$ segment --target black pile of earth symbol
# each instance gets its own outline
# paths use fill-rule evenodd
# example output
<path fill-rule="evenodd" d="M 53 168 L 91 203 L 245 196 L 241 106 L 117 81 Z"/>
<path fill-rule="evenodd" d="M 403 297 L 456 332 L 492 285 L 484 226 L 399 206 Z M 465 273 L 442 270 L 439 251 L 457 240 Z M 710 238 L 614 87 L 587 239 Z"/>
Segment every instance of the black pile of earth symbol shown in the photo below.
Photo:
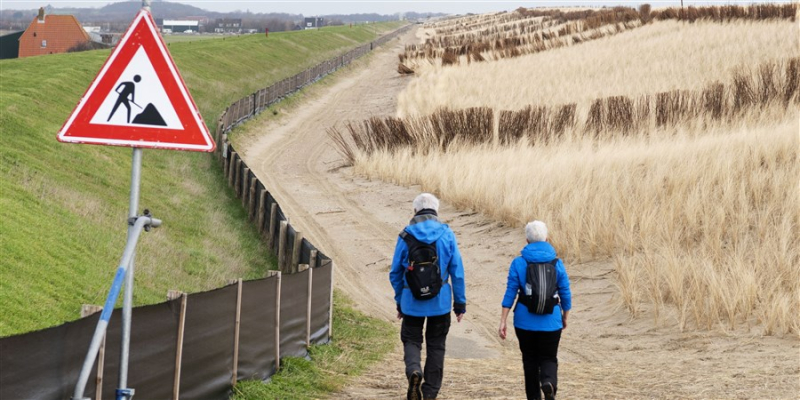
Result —
<path fill-rule="evenodd" d="M 139 114 L 133 119 L 132 123 L 137 124 L 167 126 L 167 125 L 158 111 L 153 105 L 152 103 L 149 103 L 140 114 Z"/>

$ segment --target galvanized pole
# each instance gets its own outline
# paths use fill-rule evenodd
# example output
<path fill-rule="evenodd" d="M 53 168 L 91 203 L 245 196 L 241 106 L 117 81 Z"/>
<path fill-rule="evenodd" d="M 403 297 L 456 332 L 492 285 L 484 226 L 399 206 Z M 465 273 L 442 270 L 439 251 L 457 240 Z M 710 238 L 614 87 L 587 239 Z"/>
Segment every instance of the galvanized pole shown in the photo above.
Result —
<path fill-rule="evenodd" d="M 146 216 L 137 218 L 132 230 L 132 234 L 126 244 L 121 261 L 119 265 L 110 289 L 91 342 L 78 379 L 72 399 L 75 400 L 90 400 L 84 397 L 84 393 L 87 382 L 99 350 L 100 344 L 105 333 L 120 291 L 126 275 L 127 269 L 130 264 L 137 243 L 142 230 L 149 226 L 156 227 L 161 226 L 161 221 L 157 219 Z"/>
<path fill-rule="evenodd" d="M 120 353 L 120 364 L 117 399 L 130 399 L 133 394 L 127 387 L 127 382 L 129 358 L 130 333 L 133 297 L 135 258 L 135 248 L 131 255 L 126 275 L 121 325 L 122 335 Z M 140 194 L 141 170 L 143 151 L 141 148 L 133 148 L 131 180 L 128 220 L 129 224 L 128 233 L 128 238 L 129 242 L 134 232 L 134 226 L 138 213 L 138 206 Z"/>
<path fill-rule="evenodd" d="M 134 391 L 127 387 L 127 383 L 130 348 L 130 336 L 133 296 L 135 261 L 135 247 L 132 253 L 125 280 L 126 282 L 124 293 L 121 327 L 122 335 L 120 353 L 120 364 L 118 386 L 116 396 L 118 400 L 128 400 L 132 398 Z M 128 232 L 128 241 L 133 234 L 133 226 L 138 214 L 138 210 L 140 193 L 141 171 L 143 149 L 134 147 L 132 157 L 132 165 L 128 221 L 129 225 Z M 142 10 L 150 12 L 150 0 L 142 0 Z"/>

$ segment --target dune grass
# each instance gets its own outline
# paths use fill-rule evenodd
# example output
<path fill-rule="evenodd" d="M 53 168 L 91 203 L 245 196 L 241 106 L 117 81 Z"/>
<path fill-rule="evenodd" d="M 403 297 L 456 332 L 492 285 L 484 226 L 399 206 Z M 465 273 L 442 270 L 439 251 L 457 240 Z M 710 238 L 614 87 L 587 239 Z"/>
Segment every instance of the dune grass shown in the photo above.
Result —
<path fill-rule="evenodd" d="M 797 23 L 781 20 L 727 23 L 662 21 L 608 38 L 513 59 L 424 70 L 399 97 L 399 116 L 432 115 L 441 105 L 456 111 L 478 106 L 510 111 L 531 105 L 553 107 L 563 104 L 577 104 L 577 120 L 586 121 L 592 104 L 609 96 L 653 96 L 675 90 L 702 91 L 718 80 L 748 102 L 732 106 L 738 111 L 715 116 L 713 108 L 696 107 L 688 118 L 670 124 L 648 123 L 629 130 L 625 123 L 605 125 L 601 136 L 578 134 L 531 143 L 526 139 L 503 146 L 494 143 L 433 146 L 430 150 L 409 146 L 371 154 L 353 153 L 356 172 L 401 184 L 420 185 L 459 207 L 478 210 L 517 227 L 534 218 L 549 223 L 552 243 L 571 260 L 607 260 L 615 266 L 620 305 L 638 317 L 644 309 L 659 323 L 667 323 L 681 330 L 750 329 L 756 334 L 798 334 L 800 327 L 795 312 L 800 306 L 800 208 L 797 101 L 749 101 L 774 90 L 769 80 L 759 79 L 753 86 L 739 82 L 738 71 L 763 72 L 762 64 L 799 56 Z M 480 136 L 482 125 L 450 135 Z M 795 77 L 781 82 L 796 88 L 797 69 L 789 69 Z"/>
<path fill-rule="evenodd" d="M 106 51 L 84 52 L 0 61 L 0 135 L 3 141 L 0 151 L 0 252 L 4 260 L 0 264 L 0 337 L 52 326 L 78 317 L 81 303 L 102 304 L 125 242 L 130 179 L 131 149 L 58 143 L 54 137 L 110 53 Z M 149 149 L 144 152 L 140 206 L 164 221 L 164 226 L 143 235 L 137 252 L 135 302 L 136 306 L 163 301 L 168 288 L 191 292 L 218 287 L 231 278 L 257 278 L 274 265 L 255 228 L 247 222 L 244 210 L 223 182 L 221 170 L 210 155 Z M 247 94 L 374 38 L 380 32 L 396 28 L 398 22 L 366 26 L 325 28 L 320 30 L 244 36 L 205 41 L 173 43 L 168 46 L 201 112 L 210 128 L 227 105 Z"/>

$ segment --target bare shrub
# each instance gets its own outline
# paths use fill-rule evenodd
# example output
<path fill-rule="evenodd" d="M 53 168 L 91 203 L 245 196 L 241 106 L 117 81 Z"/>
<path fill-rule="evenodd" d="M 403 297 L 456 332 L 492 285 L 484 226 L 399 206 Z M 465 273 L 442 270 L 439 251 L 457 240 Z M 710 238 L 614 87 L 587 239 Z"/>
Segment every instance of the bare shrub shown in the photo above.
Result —
<path fill-rule="evenodd" d="M 651 5 L 646 3 L 645 4 L 641 4 L 639 7 L 639 16 L 642 23 L 642 24 L 646 24 L 650 22 L 651 22 Z"/>

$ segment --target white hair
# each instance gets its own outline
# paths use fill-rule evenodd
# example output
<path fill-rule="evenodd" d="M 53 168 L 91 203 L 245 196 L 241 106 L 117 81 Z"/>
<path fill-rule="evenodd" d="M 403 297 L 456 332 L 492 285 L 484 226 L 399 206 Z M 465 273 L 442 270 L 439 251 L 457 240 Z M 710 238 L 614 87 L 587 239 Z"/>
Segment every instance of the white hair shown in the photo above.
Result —
<path fill-rule="evenodd" d="M 536 220 L 528 223 L 525 228 L 526 236 L 528 243 L 546 241 L 548 233 L 547 225 L 544 222 Z"/>
<path fill-rule="evenodd" d="M 439 204 L 439 200 L 433 195 L 429 193 L 422 193 L 413 200 L 413 207 L 415 213 L 420 211 L 424 209 L 432 209 L 438 213 Z"/>

